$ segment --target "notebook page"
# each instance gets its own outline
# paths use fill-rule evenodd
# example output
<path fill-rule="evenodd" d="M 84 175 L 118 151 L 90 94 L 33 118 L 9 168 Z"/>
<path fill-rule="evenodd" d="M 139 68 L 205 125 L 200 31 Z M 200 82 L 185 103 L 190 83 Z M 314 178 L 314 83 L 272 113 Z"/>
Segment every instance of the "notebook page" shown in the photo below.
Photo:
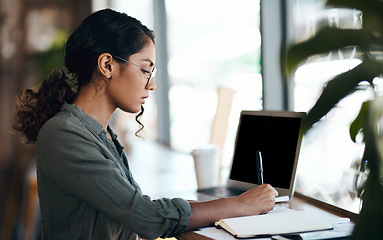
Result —
<path fill-rule="evenodd" d="M 268 214 L 244 217 L 224 219 L 219 221 L 220 226 L 235 236 L 240 237 L 250 237 L 260 235 L 274 235 L 322 230 L 332 229 L 332 225 L 318 213 L 310 210 L 299 211 L 293 210 L 286 210 L 288 211 L 277 212 Z"/>

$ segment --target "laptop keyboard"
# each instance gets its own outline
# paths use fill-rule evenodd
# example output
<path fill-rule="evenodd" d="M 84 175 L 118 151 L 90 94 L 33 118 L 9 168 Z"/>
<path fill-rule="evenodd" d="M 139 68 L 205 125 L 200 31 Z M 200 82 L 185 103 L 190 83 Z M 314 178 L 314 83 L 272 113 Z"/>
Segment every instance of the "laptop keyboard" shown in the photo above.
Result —
<path fill-rule="evenodd" d="M 226 187 L 222 186 L 224 187 L 215 187 L 202 189 L 198 189 L 197 192 L 218 197 L 223 197 L 236 196 L 241 194 L 246 191 L 242 190 L 233 188 Z"/>

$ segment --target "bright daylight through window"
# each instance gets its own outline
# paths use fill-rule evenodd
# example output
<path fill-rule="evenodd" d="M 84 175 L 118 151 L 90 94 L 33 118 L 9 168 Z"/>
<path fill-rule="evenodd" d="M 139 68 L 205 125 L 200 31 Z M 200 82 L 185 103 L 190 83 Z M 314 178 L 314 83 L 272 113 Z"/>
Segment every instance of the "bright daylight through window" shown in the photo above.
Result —
<path fill-rule="evenodd" d="M 262 80 L 260 72 L 260 47 L 261 43 L 259 15 L 260 9 L 259 1 L 250 0 L 228 1 L 213 0 L 209 1 L 200 0 L 192 1 L 166 0 L 168 21 L 169 49 L 170 100 L 171 130 L 172 146 L 177 149 L 188 152 L 198 145 L 209 143 L 211 127 L 217 104 L 217 89 L 221 86 L 229 87 L 235 91 L 230 119 L 226 146 L 223 153 L 224 162 L 229 166 L 232 155 L 232 151 L 240 110 L 262 110 Z"/>

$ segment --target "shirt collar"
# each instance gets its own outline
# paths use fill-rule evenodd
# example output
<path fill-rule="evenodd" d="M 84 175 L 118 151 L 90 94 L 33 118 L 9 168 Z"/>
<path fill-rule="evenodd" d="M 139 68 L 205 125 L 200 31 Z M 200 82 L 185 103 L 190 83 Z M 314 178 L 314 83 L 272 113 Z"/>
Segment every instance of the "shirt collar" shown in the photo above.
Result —
<path fill-rule="evenodd" d="M 66 111 L 71 113 L 72 114 L 83 123 L 83 125 L 87 128 L 92 132 L 98 135 L 102 133 L 106 134 L 106 132 L 102 125 L 96 120 L 95 119 L 91 117 L 80 108 L 78 106 L 64 102 L 64 103 L 61 109 L 62 111 Z"/>

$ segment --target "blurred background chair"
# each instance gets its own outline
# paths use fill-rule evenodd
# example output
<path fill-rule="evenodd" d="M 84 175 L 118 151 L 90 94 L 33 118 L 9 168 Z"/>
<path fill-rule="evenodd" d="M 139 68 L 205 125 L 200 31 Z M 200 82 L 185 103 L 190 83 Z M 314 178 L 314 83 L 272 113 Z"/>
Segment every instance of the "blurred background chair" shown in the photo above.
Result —
<path fill-rule="evenodd" d="M 226 140 L 228 130 L 228 126 L 232 105 L 233 99 L 235 92 L 233 89 L 223 86 L 218 87 L 218 98 L 217 109 L 214 118 L 211 130 L 210 143 L 215 145 L 219 147 L 220 151 L 219 158 L 219 176 L 218 183 L 222 183 L 223 179 L 222 178 L 222 154 Z"/>

